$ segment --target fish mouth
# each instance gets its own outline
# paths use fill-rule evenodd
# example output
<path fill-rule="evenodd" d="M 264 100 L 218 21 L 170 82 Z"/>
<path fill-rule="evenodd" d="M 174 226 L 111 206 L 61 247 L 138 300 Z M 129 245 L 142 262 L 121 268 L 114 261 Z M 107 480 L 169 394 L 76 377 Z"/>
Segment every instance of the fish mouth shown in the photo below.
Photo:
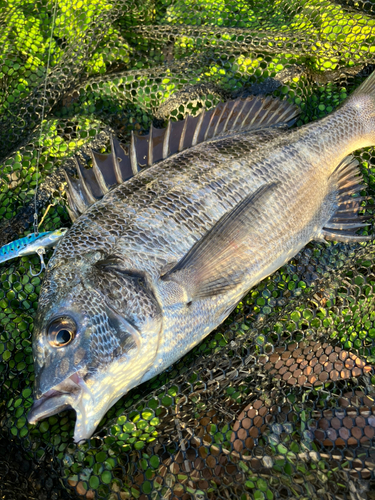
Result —
<path fill-rule="evenodd" d="M 77 419 L 75 427 L 74 440 L 77 442 L 85 438 L 89 435 L 91 427 L 85 411 L 88 401 L 92 402 L 92 396 L 89 389 L 83 379 L 82 375 L 78 371 L 48 391 L 41 395 L 39 399 L 35 400 L 28 414 L 27 419 L 30 424 L 35 424 L 41 420 L 65 410 L 72 409 L 76 411 Z"/>

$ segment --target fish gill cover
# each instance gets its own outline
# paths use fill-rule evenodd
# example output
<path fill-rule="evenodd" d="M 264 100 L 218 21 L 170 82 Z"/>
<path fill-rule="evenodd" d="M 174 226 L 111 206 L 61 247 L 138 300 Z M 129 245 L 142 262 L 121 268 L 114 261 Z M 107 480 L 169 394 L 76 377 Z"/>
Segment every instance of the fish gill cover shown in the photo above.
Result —
<path fill-rule="evenodd" d="M 42 277 L 29 274 L 30 263 L 37 268 L 39 257 L 24 257 L 0 265 L 0 415 L 2 443 L 10 452 L 0 456 L 1 498 L 63 498 L 79 496 L 89 499 L 240 499 L 309 498 L 339 499 L 374 498 L 375 470 L 375 274 L 373 268 L 374 244 L 312 243 L 300 252 L 292 261 L 250 291 L 226 321 L 191 352 L 159 376 L 132 390 L 107 413 L 92 438 L 80 444 L 73 444 L 74 412 L 68 411 L 50 417 L 31 427 L 25 418 L 32 404 L 33 372 L 31 337 Z M 63 167 L 74 175 L 74 154 L 90 165 L 89 148 L 108 153 L 111 133 L 127 144 L 131 131 L 146 135 L 152 123 L 160 129 L 170 117 L 174 121 L 242 94 L 266 94 L 287 99 L 302 109 L 297 126 L 325 116 L 343 101 L 375 67 L 375 7 L 371 1 L 285 0 L 264 1 L 226 0 L 145 0 L 123 1 L 91 0 L 0 0 L 1 23 L 0 34 L 0 246 L 32 232 L 35 202 L 40 218 L 52 204 L 39 230 L 46 231 L 69 225 Z M 363 203 L 367 215 L 374 214 L 375 158 L 373 147 L 355 152 L 367 187 L 360 193 L 369 199 Z"/>

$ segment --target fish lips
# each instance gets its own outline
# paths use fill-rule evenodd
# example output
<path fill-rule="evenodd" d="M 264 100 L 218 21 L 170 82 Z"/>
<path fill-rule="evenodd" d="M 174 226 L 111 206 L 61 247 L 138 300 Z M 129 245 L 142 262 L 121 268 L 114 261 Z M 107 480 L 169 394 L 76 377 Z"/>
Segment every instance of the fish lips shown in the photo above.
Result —
<path fill-rule="evenodd" d="M 43 395 L 41 399 L 35 401 L 30 410 L 27 417 L 29 423 L 33 425 L 39 421 L 62 411 L 73 409 L 72 404 L 72 398 L 71 394 L 61 393 L 57 391 L 51 390 L 49 395 Z"/>
<path fill-rule="evenodd" d="M 37 399 L 35 401 L 28 414 L 27 419 L 30 424 L 35 424 L 39 421 L 62 411 L 73 409 L 77 412 L 77 416 L 82 415 L 83 407 L 82 400 L 85 395 L 90 397 L 89 391 L 79 372 L 75 372 L 75 373 L 43 394 Z"/>

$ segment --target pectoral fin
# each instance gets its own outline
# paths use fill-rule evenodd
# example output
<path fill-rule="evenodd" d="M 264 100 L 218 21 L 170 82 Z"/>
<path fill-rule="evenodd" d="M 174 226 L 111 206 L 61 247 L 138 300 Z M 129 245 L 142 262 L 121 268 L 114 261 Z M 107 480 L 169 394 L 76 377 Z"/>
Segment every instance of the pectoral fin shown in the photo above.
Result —
<path fill-rule="evenodd" d="M 176 266 L 160 278 L 164 281 L 176 281 L 186 289 L 188 295 L 192 300 L 214 296 L 227 292 L 241 283 L 244 271 L 246 252 L 251 246 L 255 236 L 255 224 L 278 183 L 271 183 L 262 186 L 253 193 L 244 198 L 242 202 L 222 217 L 202 239 L 198 241 Z"/>

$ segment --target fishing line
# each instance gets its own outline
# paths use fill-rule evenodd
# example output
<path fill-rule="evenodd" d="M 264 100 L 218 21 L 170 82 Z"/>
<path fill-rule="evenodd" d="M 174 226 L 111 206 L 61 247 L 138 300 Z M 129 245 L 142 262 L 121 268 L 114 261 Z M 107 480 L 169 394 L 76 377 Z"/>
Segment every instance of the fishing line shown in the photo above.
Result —
<path fill-rule="evenodd" d="M 52 22 L 50 38 L 49 42 L 48 55 L 47 59 L 46 72 L 44 84 L 42 106 L 41 121 L 41 125 L 39 139 L 39 147 L 37 151 L 36 176 L 36 182 L 34 198 L 34 220 L 33 224 L 34 230 L 34 234 L 36 237 L 39 233 L 38 215 L 37 204 L 37 195 L 39 183 L 39 168 L 40 156 L 41 142 L 43 130 L 43 126 L 45 110 L 46 94 L 47 85 L 50 62 L 52 41 L 55 23 L 57 7 L 58 0 L 55 0 L 53 13 L 52 18 Z"/>

